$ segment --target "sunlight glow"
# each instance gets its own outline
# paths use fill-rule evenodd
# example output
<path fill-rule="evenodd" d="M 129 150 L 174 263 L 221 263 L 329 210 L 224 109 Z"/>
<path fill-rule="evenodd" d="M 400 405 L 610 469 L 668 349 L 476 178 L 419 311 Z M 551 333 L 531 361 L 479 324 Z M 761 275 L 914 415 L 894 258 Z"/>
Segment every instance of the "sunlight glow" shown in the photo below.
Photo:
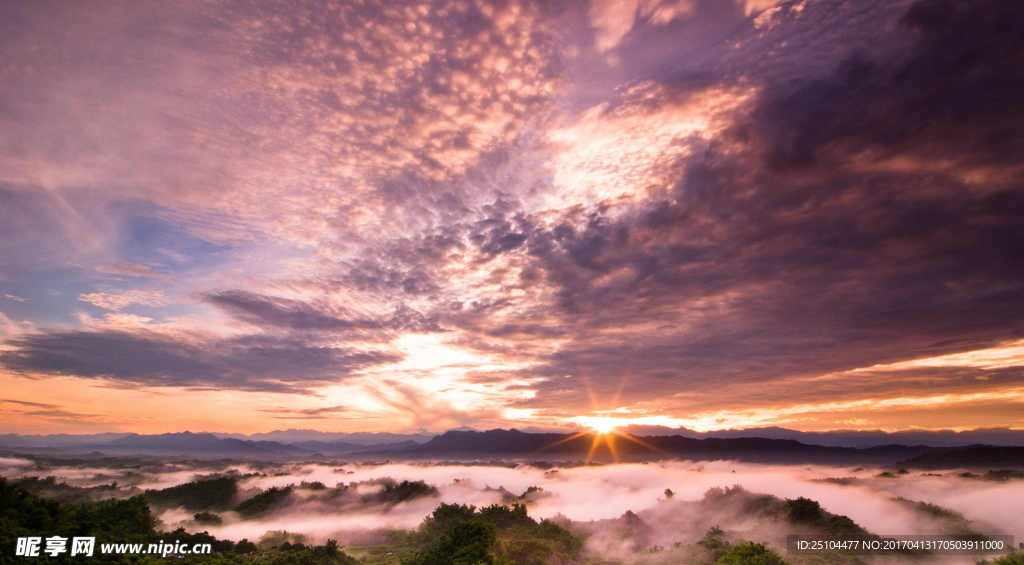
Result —
<path fill-rule="evenodd" d="M 590 428 L 600 434 L 606 434 L 614 432 L 618 427 L 629 424 L 621 418 L 599 417 L 579 417 L 570 419 Z"/>

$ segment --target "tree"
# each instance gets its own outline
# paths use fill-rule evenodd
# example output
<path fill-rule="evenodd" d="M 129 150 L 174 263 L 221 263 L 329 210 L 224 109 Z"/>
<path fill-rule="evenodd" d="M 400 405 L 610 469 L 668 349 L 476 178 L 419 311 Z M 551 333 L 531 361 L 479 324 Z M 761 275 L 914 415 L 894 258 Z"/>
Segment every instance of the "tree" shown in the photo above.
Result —
<path fill-rule="evenodd" d="M 455 524 L 444 531 L 441 535 L 436 544 L 425 551 L 417 554 L 404 564 L 408 565 L 493 565 L 495 561 L 493 550 L 497 540 L 497 534 L 494 526 L 481 520 L 467 520 Z"/>
<path fill-rule="evenodd" d="M 288 486 L 283 488 L 273 487 L 255 496 L 240 503 L 235 510 L 244 518 L 255 518 L 269 511 L 289 497 L 292 491 L 292 487 Z"/>
<path fill-rule="evenodd" d="M 1013 552 L 1013 553 L 997 558 L 991 562 L 984 560 L 978 562 L 977 565 L 1024 565 L 1024 553 Z"/>
<path fill-rule="evenodd" d="M 768 549 L 762 544 L 748 542 L 733 547 L 715 562 L 719 565 L 787 565 L 780 555 Z"/>

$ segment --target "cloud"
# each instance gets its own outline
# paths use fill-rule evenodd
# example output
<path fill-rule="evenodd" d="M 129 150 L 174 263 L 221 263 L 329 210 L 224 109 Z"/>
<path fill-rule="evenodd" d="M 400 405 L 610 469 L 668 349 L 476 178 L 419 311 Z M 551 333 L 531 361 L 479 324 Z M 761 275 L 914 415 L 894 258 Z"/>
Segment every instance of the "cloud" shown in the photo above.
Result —
<path fill-rule="evenodd" d="M 65 197 L 45 190 L 38 186 L 9 183 L 0 177 L 0 241 L 4 251 L 0 255 L 0 280 L 5 280 L 50 268 L 66 266 L 70 261 L 91 259 L 101 257 L 107 244 L 106 226 L 96 224 L 102 222 L 93 217 L 89 205 L 72 197 Z"/>
<path fill-rule="evenodd" d="M 133 289 L 119 293 L 108 293 L 98 292 L 79 295 L 79 300 L 110 310 L 117 311 L 131 305 L 160 306 L 167 304 L 169 300 L 161 290 L 145 289 Z"/>
<path fill-rule="evenodd" d="M 743 3 L 746 14 L 749 15 L 765 11 L 775 6 L 784 3 L 779 0 L 747 0 Z"/>
<path fill-rule="evenodd" d="M 155 272 L 148 266 L 129 263 L 115 263 L 96 267 L 97 271 L 102 273 L 121 276 L 140 277 L 167 279 L 166 275 Z"/>
<path fill-rule="evenodd" d="M 1014 161 L 1018 136 L 999 115 L 1019 116 L 1019 97 L 1004 96 L 1003 82 L 1021 72 L 1014 62 L 1024 43 L 996 21 L 1017 22 L 1006 2 L 952 4 L 920 3 L 903 18 L 903 33 L 918 33 L 918 44 L 909 60 L 895 63 L 849 59 L 832 74 L 794 89 L 789 85 L 764 88 L 754 109 L 733 116 L 733 125 L 682 163 L 670 194 L 623 207 L 571 212 L 529 235 L 527 256 L 549 286 L 554 310 L 537 325 L 570 327 L 573 337 L 537 369 L 551 379 L 526 406 L 563 404 L 562 391 L 579 389 L 561 375 L 588 375 L 593 387 L 608 398 L 620 386 L 629 403 L 679 391 L 704 393 L 725 383 L 746 386 L 794 376 L 843 371 L 878 363 L 996 345 L 1019 336 L 1021 262 L 1015 241 L 1020 241 L 1018 168 Z M 992 106 L 977 106 L 978 97 L 992 96 Z M 656 99 L 647 104 L 659 109 L 672 101 Z M 706 401 L 726 402 L 712 393 Z"/>
<path fill-rule="evenodd" d="M 712 526 L 718 525 L 729 535 L 784 546 L 789 527 L 775 515 L 760 513 L 772 504 L 763 494 L 791 500 L 802 496 L 817 501 L 826 511 L 847 517 L 873 533 L 934 534 L 967 527 L 990 534 L 1022 535 L 1019 511 L 1024 495 L 1020 481 L 989 481 L 957 476 L 958 472 L 918 476 L 907 474 L 895 479 L 876 476 L 880 470 L 809 466 L 760 465 L 725 461 L 703 462 L 676 461 L 647 464 L 588 465 L 559 467 L 555 473 L 529 465 L 505 466 L 424 464 L 278 465 L 260 464 L 261 475 L 240 479 L 240 491 L 251 491 L 314 482 L 348 488 L 342 492 L 312 492 L 296 488 L 289 499 L 262 519 L 240 520 L 233 512 L 223 512 L 224 524 L 215 526 L 183 522 L 185 529 L 204 529 L 221 539 L 256 539 L 265 532 L 284 529 L 320 540 L 333 539 L 350 544 L 375 538 L 373 530 L 415 529 L 440 503 L 482 506 L 508 503 L 503 497 L 523 493 L 534 486 L 543 489 L 523 501 L 533 519 L 573 520 L 570 530 L 588 533 L 588 550 L 605 557 L 619 548 L 627 529 L 614 530 L 612 519 L 622 525 L 624 513 L 630 512 L 628 541 L 632 547 L 616 556 L 627 562 L 651 558 L 650 546 L 697 543 Z M 215 469 L 207 461 L 201 465 L 183 464 L 139 470 L 51 466 L 18 471 L 28 476 L 49 474 L 73 486 L 86 487 L 117 479 L 118 484 L 160 489 L 195 480 L 196 473 L 246 473 L 256 470 L 244 465 Z M 385 481 L 423 481 L 439 489 L 437 495 L 385 506 L 366 502 L 365 494 Z M 973 523 L 935 517 L 911 501 L 925 502 L 959 514 Z M 193 513 L 171 508 L 160 516 L 168 524 L 189 519 Z M 5 465 L 26 467 L 21 460 L 6 460 Z M 673 490 L 674 496 L 666 501 L 665 489 Z"/>
<path fill-rule="evenodd" d="M 4 403 L 8 403 L 36 408 L 40 408 L 53 409 L 59 408 L 59 406 L 51 404 L 39 403 L 35 402 L 18 400 L 8 399 L 0 399 L 0 402 Z"/>
<path fill-rule="evenodd" d="M 0 337 L 4 338 L 15 335 L 21 332 L 22 328 L 0 311 Z"/>
<path fill-rule="evenodd" d="M 934 367 L 974 367 L 986 370 L 1011 368 L 1024 366 L 1024 341 L 1016 341 L 1002 344 L 997 347 L 966 352 L 900 362 L 886 366 L 875 366 L 862 369 L 867 372 Z"/>
<path fill-rule="evenodd" d="M 457 424 L 515 413 L 556 421 L 590 411 L 627 408 L 640 417 L 729 416 L 757 406 L 773 418 L 788 406 L 909 398 L 899 387 L 914 381 L 921 398 L 965 398 L 1019 386 L 1017 366 L 973 363 L 971 353 L 1020 342 L 1024 310 L 1021 145 L 1024 51 L 1021 12 L 1011 0 L 888 2 L 470 2 L 326 3 L 261 1 L 246 4 L 168 5 L 155 12 L 125 2 L 103 10 L 47 11 L 35 3 L 4 6 L 12 63 L 0 71 L 0 221 L 0 271 L 19 280 L 56 266 L 87 273 L 175 282 L 184 308 L 213 329 L 201 334 L 149 329 L 173 308 L 163 290 L 81 288 L 63 271 L 61 292 L 111 311 L 144 304 L 152 318 L 108 317 L 108 326 L 43 331 L 11 339 L 0 359 L 11 370 L 38 375 L 69 374 L 133 384 L 309 392 L 359 375 L 371 381 L 390 410 L 414 414 L 433 397 L 466 395 L 474 401 L 438 400 L 438 417 L 411 415 L 419 425 Z M 465 363 L 390 369 L 409 334 L 445 336 L 447 346 L 474 353 Z M 899 365 L 917 359 L 945 359 L 942 365 Z"/>
<path fill-rule="evenodd" d="M 317 415 L 327 413 L 345 412 L 347 409 L 343 406 L 335 406 L 333 407 L 327 407 L 306 409 L 296 410 L 280 408 L 281 409 L 266 409 L 260 410 L 266 412 L 284 412 L 301 414 L 306 415 Z"/>
<path fill-rule="evenodd" d="M 360 350 L 339 346 L 318 345 L 292 339 L 255 336 L 221 339 L 192 335 L 179 335 L 176 339 L 155 332 L 83 331 L 47 331 L 8 340 L 7 344 L 17 349 L 0 353 L 0 361 L 7 370 L 30 375 L 68 375 L 134 385 L 243 390 L 305 392 L 311 387 L 336 383 L 366 367 L 400 360 L 396 354 L 378 350 Z"/>
<path fill-rule="evenodd" d="M 349 407 L 340 406 L 299 409 L 275 408 L 277 409 L 261 409 L 260 411 L 278 415 L 270 416 L 277 419 L 308 419 L 319 420 L 342 419 L 364 419 L 363 417 L 357 416 L 339 416 L 339 414 L 343 414 L 350 411 Z"/>
<path fill-rule="evenodd" d="M 290 299 L 264 295 L 243 291 L 227 291 L 208 294 L 205 299 L 237 318 L 256 325 L 285 328 L 297 330 L 331 331 L 382 330 L 437 331 L 436 323 L 408 307 L 402 307 L 376 318 L 358 318 L 343 310 L 328 303 L 312 304 Z"/>
<path fill-rule="evenodd" d="M 21 417 L 42 418 L 50 421 L 54 420 L 68 422 L 84 422 L 107 423 L 118 421 L 119 418 L 106 415 L 89 414 L 71 411 L 62 406 L 46 403 L 8 399 L 0 399 L 0 403 L 15 405 L 7 407 Z"/>

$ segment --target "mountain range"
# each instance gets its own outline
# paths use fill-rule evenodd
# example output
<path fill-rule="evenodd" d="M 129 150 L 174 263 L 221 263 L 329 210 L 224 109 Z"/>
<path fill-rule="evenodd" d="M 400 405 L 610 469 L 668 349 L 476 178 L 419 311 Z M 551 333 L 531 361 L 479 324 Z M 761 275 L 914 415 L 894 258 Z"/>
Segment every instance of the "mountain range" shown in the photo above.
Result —
<path fill-rule="evenodd" d="M 103 455 L 126 456 L 177 456 L 201 459 L 226 458 L 251 459 L 313 459 L 343 455 L 357 451 L 366 451 L 370 449 L 383 452 L 411 447 L 419 444 L 410 440 L 388 444 L 371 445 L 341 442 L 324 442 L 310 441 L 292 444 L 268 440 L 239 439 L 234 437 L 222 437 L 209 433 L 195 433 L 185 432 L 152 435 L 124 434 L 107 441 L 94 441 L 101 438 L 59 438 L 48 445 L 44 442 L 27 440 L 21 437 L 0 436 L 0 448 L 27 453 L 44 454 L 62 454 L 92 451 Z"/>
<path fill-rule="evenodd" d="M 351 460 L 393 460 L 469 461 L 492 460 L 567 461 L 649 461 L 675 459 L 698 461 L 727 460 L 756 463 L 895 466 L 924 469 L 974 467 L 1024 468 L 1024 447 L 983 445 L 953 446 L 895 443 L 857 447 L 809 444 L 794 440 L 768 437 L 688 437 L 684 435 L 653 435 L 534 432 L 496 429 L 487 431 L 453 430 L 430 438 L 422 443 L 409 439 L 387 443 L 370 444 L 340 441 L 307 440 L 291 443 L 262 439 L 243 439 L 215 434 L 186 432 L 151 435 L 136 434 L 57 437 L 47 446 L 38 437 L 9 435 L 0 436 L 0 451 L 12 454 L 63 455 L 179 457 L 197 459 L 290 460 L 318 460 L 342 457 Z"/>
<path fill-rule="evenodd" d="M 877 430 L 838 430 L 822 432 L 806 432 L 777 427 L 748 428 L 699 432 L 683 428 L 638 425 L 620 428 L 619 432 L 639 436 L 678 436 L 695 439 L 711 439 L 757 438 L 794 440 L 807 445 L 862 448 L 896 444 L 938 447 L 963 447 L 980 444 L 998 446 L 1024 446 L 1024 431 L 1007 428 L 983 428 L 962 431 L 946 430 L 911 430 L 892 432 Z M 215 432 L 205 434 L 218 438 L 257 442 L 266 441 L 296 446 L 313 451 L 322 450 L 348 452 L 363 450 L 391 450 L 410 446 L 407 442 L 426 443 L 440 434 L 424 432 L 403 434 L 383 432 L 327 432 L 305 429 L 289 429 L 248 435 L 244 434 Z M 112 432 L 80 435 L 64 434 L 40 435 L 0 434 L 0 446 L 43 448 L 83 446 L 96 446 L 136 434 Z M 564 430 L 525 428 L 524 433 L 565 433 Z M 479 431 L 464 426 L 451 431 Z"/>
<path fill-rule="evenodd" d="M 922 445 L 937 447 L 961 447 L 980 444 L 999 446 L 1024 446 L 1024 431 L 1007 428 L 983 428 L 962 431 L 946 430 L 908 430 L 893 432 L 877 430 L 837 430 L 821 432 L 806 432 L 777 427 L 769 427 L 699 432 L 686 429 L 655 426 L 627 426 L 620 431 L 640 436 L 678 435 L 697 439 L 712 438 L 731 438 L 756 437 L 770 439 L 786 439 L 795 440 L 805 444 L 841 447 L 868 447 L 893 444 Z"/>

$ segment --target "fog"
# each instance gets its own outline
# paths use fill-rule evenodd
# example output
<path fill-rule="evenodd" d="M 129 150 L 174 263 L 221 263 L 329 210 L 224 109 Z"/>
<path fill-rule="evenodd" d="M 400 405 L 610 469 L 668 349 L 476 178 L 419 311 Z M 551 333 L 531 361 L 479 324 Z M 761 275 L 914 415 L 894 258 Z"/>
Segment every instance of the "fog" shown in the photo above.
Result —
<path fill-rule="evenodd" d="M 436 464 L 331 465 L 315 464 L 196 466 L 185 464 L 157 464 L 120 468 L 48 466 L 21 459 L 3 458 L 0 467 L 7 478 L 52 476 L 72 486 L 93 487 L 118 481 L 117 496 L 132 496 L 146 489 L 162 489 L 206 477 L 230 474 L 239 478 L 235 504 L 273 487 L 297 487 L 264 518 L 245 519 L 233 510 L 220 512 L 221 525 L 198 525 L 192 519 L 194 512 L 179 508 L 154 508 L 165 529 L 184 527 L 190 531 L 207 531 L 221 538 L 258 540 L 269 532 L 285 530 L 318 543 L 330 538 L 349 544 L 372 544 L 382 539 L 384 530 L 414 530 L 441 502 L 476 505 L 525 503 L 532 518 L 551 518 L 586 536 L 588 551 L 627 560 L 638 544 L 651 547 L 695 543 L 711 526 L 720 525 L 730 538 L 767 542 L 779 549 L 786 536 L 785 524 L 765 521 L 744 511 L 741 502 L 761 494 L 786 499 L 805 497 L 819 502 L 826 511 L 847 516 L 871 532 L 884 535 L 940 534 L 950 525 L 895 497 L 935 504 L 964 515 L 972 530 L 986 534 L 1013 534 L 1018 542 L 1024 538 L 1024 523 L 1019 516 L 1024 504 L 1024 479 L 988 480 L 978 477 L 961 477 L 956 469 L 936 474 L 909 473 L 883 476 L 881 468 L 763 465 L 728 462 L 686 462 L 540 467 L 528 465 L 504 466 Z M 436 488 L 438 493 L 390 504 L 375 497 L 386 485 L 406 480 L 423 482 Z M 632 512 L 643 522 L 626 538 L 608 533 L 621 526 L 625 513 Z M 731 498 L 716 490 L 738 486 L 746 492 Z M 969 557 L 947 558 L 948 563 L 974 563 Z M 314 490 L 307 485 L 319 482 L 327 488 Z M 531 486 L 542 489 L 523 495 Z"/>

